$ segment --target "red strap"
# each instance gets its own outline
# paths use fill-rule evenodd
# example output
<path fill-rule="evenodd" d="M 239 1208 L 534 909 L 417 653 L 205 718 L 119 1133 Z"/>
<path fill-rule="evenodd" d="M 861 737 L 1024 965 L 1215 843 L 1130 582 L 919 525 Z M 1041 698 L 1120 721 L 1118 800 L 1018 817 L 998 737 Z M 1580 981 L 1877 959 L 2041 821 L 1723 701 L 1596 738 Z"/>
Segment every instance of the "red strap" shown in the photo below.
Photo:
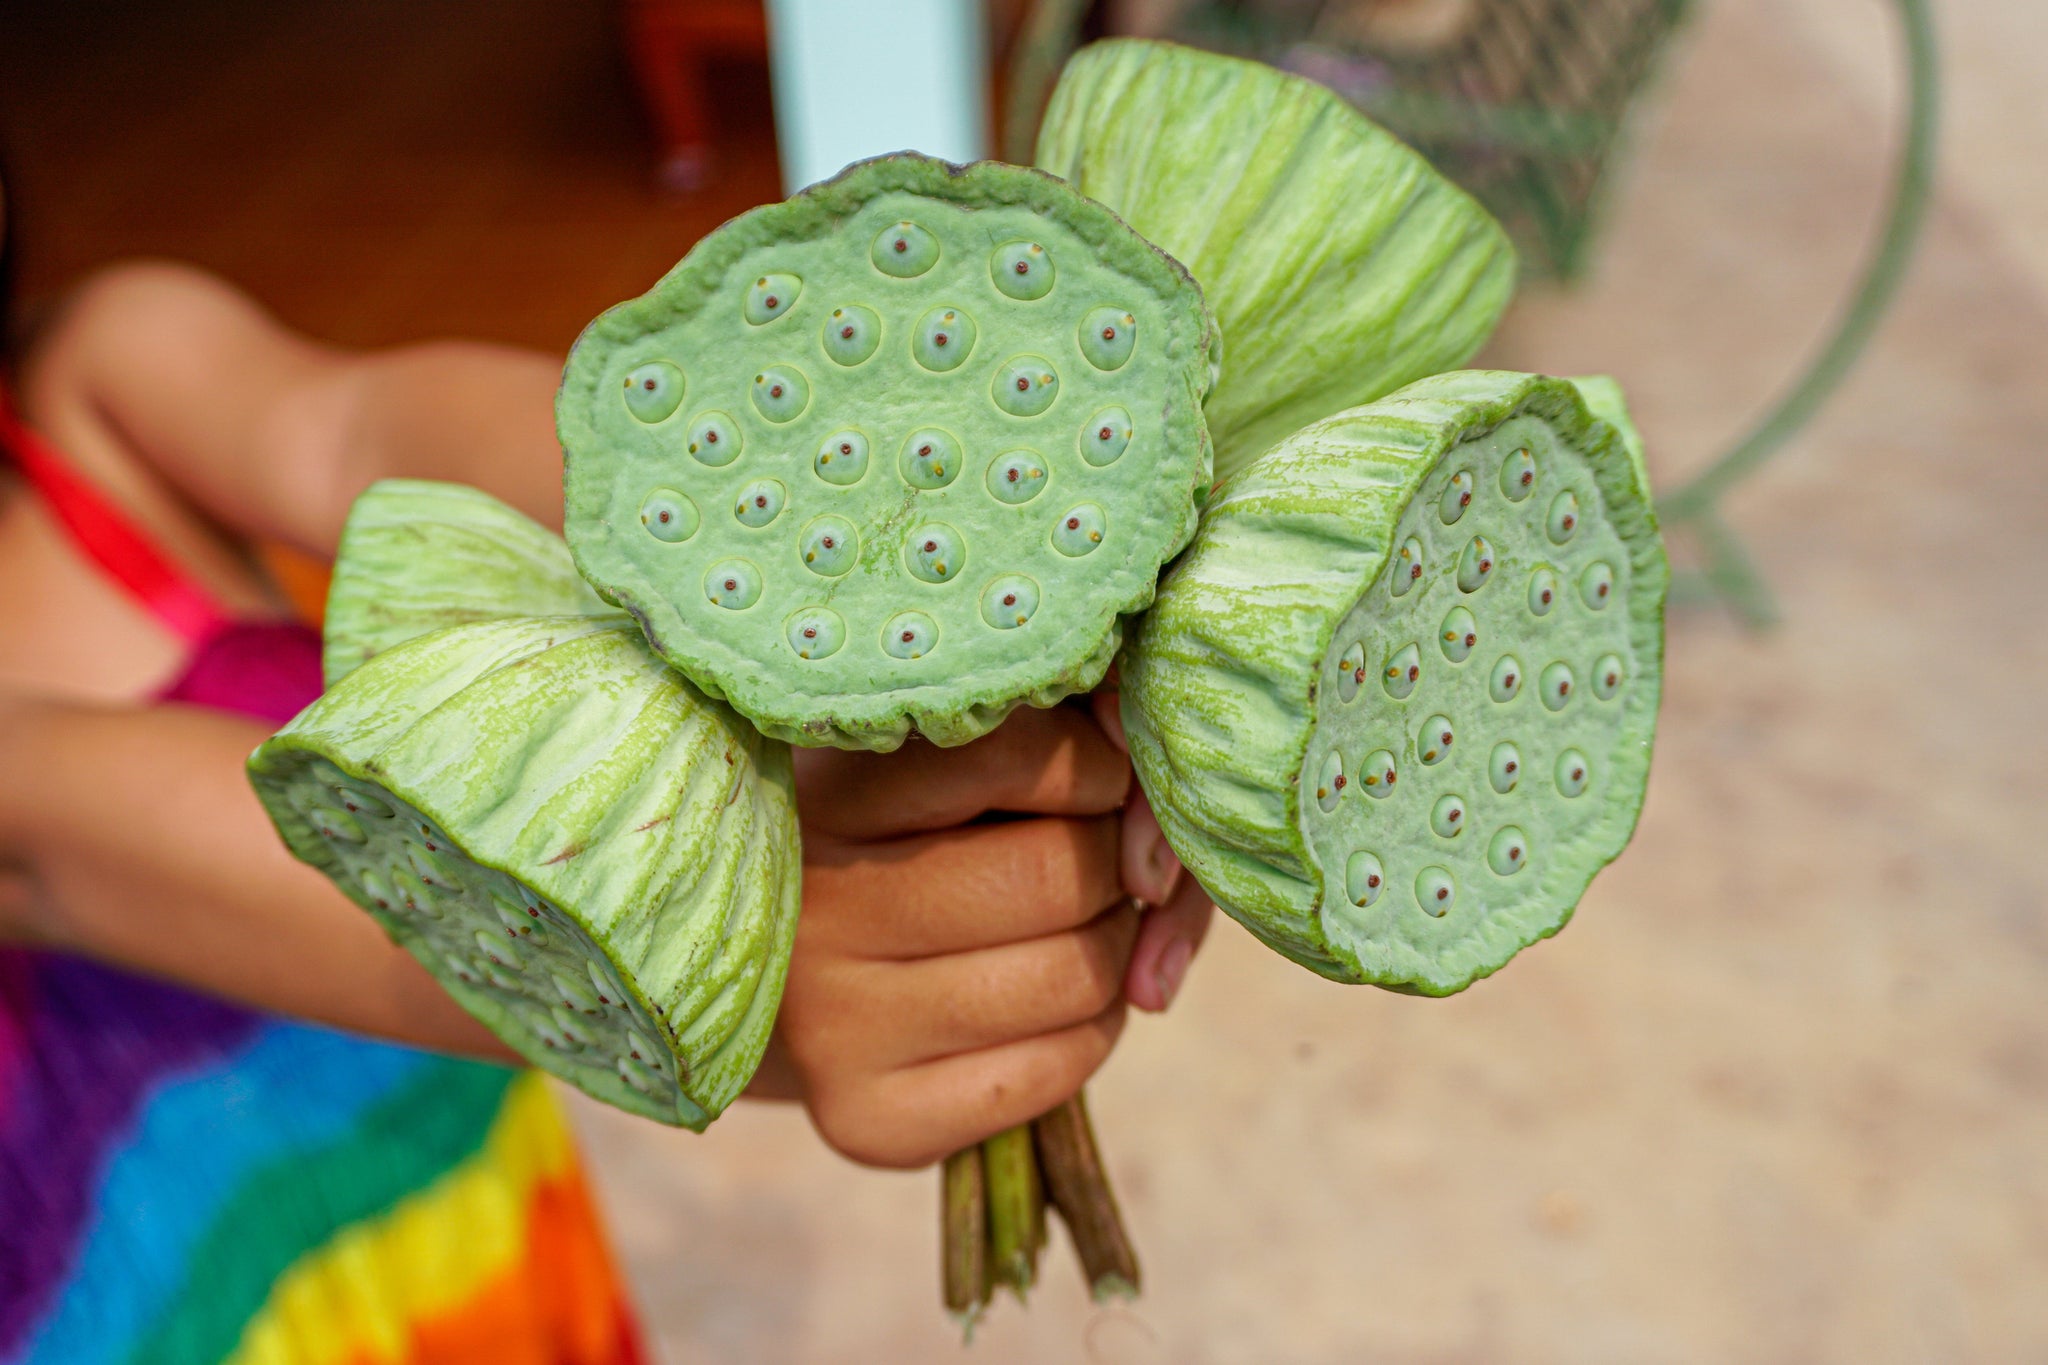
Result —
<path fill-rule="evenodd" d="M 80 548 L 95 563 L 126 590 L 162 624 L 196 648 L 230 623 L 231 618 L 206 590 L 166 557 L 104 494 L 65 463 L 47 441 L 17 418 L 4 387 L 0 387 L 0 458 L 12 458 Z"/>

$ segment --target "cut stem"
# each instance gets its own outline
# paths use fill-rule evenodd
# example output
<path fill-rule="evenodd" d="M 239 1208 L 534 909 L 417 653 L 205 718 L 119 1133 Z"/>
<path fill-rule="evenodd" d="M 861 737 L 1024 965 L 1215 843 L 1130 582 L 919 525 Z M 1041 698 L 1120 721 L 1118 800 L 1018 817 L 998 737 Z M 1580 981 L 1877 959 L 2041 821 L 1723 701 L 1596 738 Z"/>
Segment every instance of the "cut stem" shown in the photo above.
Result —
<path fill-rule="evenodd" d="M 1141 1283 L 1138 1264 L 1101 1160 L 1082 1094 L 1074 1097 L 1032 1124 L 1050 1200 L 1068 1227 L 1095 1300 L 1137 1297 Z"/>
<path fill-rule="evenodd" d="M 1007 1286 L 1022 1303 L 1035 1282 L 1038 1257 L 1046 1236 L 1044 1192 L 1032 1127 L 1025 1123 L 986 1139 L 981 1146 L 987 1193 L 991 1277 L 996 1284 Z"/>
<path fill-rule="evenodd" d="M 992 1294 L 988 1249 L 988 1206 L 982 1146 L 974 1145 L 955 1153 L 945 1161 L 942 1182 L 942 1244 L 943 1290 L 945 1306 L 969 1339 Z"/>

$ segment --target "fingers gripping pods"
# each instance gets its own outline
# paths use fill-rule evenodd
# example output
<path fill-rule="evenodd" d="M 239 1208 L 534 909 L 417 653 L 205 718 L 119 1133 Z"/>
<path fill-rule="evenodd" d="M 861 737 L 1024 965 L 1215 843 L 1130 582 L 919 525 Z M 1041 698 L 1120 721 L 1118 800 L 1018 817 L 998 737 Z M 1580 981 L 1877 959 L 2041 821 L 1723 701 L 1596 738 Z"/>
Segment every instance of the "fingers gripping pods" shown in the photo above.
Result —
<path fill-rule="evenodd" d="M 1566 922 L 1592 877 L 1625 846 L 1641 806 L 1659 695 L 1666 566 L 1639 456 L 1625 432 L 1595 417 L 1570 381 L 1474 371 L 1441 376 L 1305 428 L 1219 487 L 1197 536 L 1122 657 L 1124 718 L 1139 776 L 1173 848 L 1221 904 L 1272 946 L 1327 976 L 1428 994 L 1455 992 Z M 1571 508 L 1572 533 L 1560 544 L 1558 506 Z M 1610 392 L 1590 385 L 1604 410 L 1620 415 Z"/>

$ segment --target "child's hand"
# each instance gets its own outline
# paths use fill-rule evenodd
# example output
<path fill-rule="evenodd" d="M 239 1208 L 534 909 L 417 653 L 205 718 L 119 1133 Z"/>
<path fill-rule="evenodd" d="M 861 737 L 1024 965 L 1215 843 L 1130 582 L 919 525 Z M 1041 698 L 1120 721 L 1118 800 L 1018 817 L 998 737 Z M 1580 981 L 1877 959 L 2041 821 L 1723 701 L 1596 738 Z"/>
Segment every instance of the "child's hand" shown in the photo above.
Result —
<path fill-rule="evenodd" d="M 1122 849 L 1120 808 L 1132 783 L 1128 762 L 1083 709 L 1021 710 L 990 736 L 954 750 L 919 744 L 890 755 L 800 750 L 797 783 L 805 849 L 803 909 L 773 1050 L 755 1090 L 798 1094 L 828 1144 L 857 1162 L 913 1168 L 1045 1112 L 1072 1095 L 1109 1054 L 1124 1021 L 1123 987 L 1141 914 L 1128 899 L 1163 900 L 1180 872 L 1174 860 Z M 1039 817 L 965 824 L 992 811 Z"/>

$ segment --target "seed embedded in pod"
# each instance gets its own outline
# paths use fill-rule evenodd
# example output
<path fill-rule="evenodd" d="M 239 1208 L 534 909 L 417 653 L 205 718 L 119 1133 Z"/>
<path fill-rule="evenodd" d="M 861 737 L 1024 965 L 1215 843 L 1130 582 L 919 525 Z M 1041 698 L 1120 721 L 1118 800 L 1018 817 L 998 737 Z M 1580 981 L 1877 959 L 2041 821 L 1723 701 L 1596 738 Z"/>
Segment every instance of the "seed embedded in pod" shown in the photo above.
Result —
<path fill-rule="evenodd" d="M 653 361 L 638 366 L 624 376 L 622 384 L 623 400 L 629 414 L 643 424 L 653 424 L 663 421 L 674 413 L 684 397 L 685 382 L 682 370 L 668 361 Z"/>
<path fill-rule="evenodd" d="M 984 588 L 980 601 L 980 611 L 985 622 L 996 630 L 1013 629 L 1027 624 L 1040 604 L 1041 591 L 1038 584 L 1026 575 L 1002 575 L 992 581 Z"/>
<path fill-rule="evenodd" d="M 1455 903 L 1456 885 L 1449 870 L 1438 866 L 1423 868 L 1415 879 L 1415 893 L 1419 906 L 1432 917 L 1442 917 Z"/>
<path fill-rule="evenodd" d="M 1314 797 L 1320 809 L 1326 813 L 1337 810 L 1349 780 L 1343 770 L 1341 754 L 1333 748 L 1325 756 L 1318 773 L 1314 789 Z"/>
<path fill-rule="evenodd" d="M 1392 596 L 1401 597 L 1422 577 L 1424 562 L 1424 547 L 1418 538 L 1410 536 L 1403 543 L 1396 557 L 1391 577 L 1390 588 Z"/>
<path fill-rule="evenodd" d="M 389 869 L 392 889 L 396 902 L 408 910 L 425 914 L 430 918 L 440 919 L 441 911 L 428 887 L 407 867 L 395 866 Z"/>
<path fill-rule="evenodd" d="M 400 903 L 388 882 L 377 871 L 370 869 L 362 869 L 356 872 L 356 881 L 363 896 L 379 909 L 389 911 L 399 908 Z"/>
<path fill-rule="evenodd" d="M 549 982 L 566 1007 L 594 1017 L 603 1013 L 603 1006 L 595 992 L 581 978 L 550 971 Z"/>
<path fill-rule="evenodd" d="M 1000 245 L 991 253 L 990 268 L 992 281 L 1000 292 L 1013 299 L 1029 301 L 1044 297 L 1054 286 L 1055 271 L 1052 259 L 1040 243 L 1017 240 Z"/>
<path fill-rule="evenodd" d="M 1570 490 L 1558 493 L 1549 506 L 1546 521 L 1546 533 L 1553 543 L 1561 545 L 1569 541 L 1575 532 L 1578 524 L 1579 512 L 1577 499 Z"/>
<path fill-rule="evenodd" d="M 1359 767 L 1359 782 L 1370 797 L 1382 799 L 1391 795 L 1398 779 L 1394 756 L 1391 751 L 1383 748 L 1374 751 L 1366 756 Z"/>
<path fill-rule="evenodd" d="M 1080 430 L 1077 443 L 1082 457 L 1091 466 L 1104 467 L 1114 463 L 1126 451 L 1134 433 L 1129 411 L 1121 406 L 1110 406 L 1100 410 Z"/>
<path fill-rule="evenodd" d="M 978 329 L 972 318 L 957 307 L 942 306 L 930 309 L 923 315 L 912 334 L 911 349 L 913 358 L 925 370 L 943 373 L 958 368 L 968 357 L 977 339 Z"/>
<path fill-rule="evenodd" d="M 1033 450 L 1019 449 L 997 457 L 990 465 L 985 478 L 987 489 L 998 501 L 1013 505 L 1028 502 L 1044 488 L 1048 475 L 1048 460 Z"/>
<path fill-rule="evenodd" d="M 673 489 L 660 488 L 652 491 L 643 502 L 639 514 L 641 523 L 655 539 L 670 543 L 686 542 L 695 534 L 701 523 L 701 516 L 695 505 L 687 496 Z"/>
<path fill-rule="evenodd" d="M 327 839 L 359 845 L 367 841 L 367 836 L 361 825 L 348 812 L 318 804 L 309 807 L 308 816 L 316 831 Z"/>
<path fill-rule="evenodd" d="M 965 542 L 957 530 L 943 522 L 927 522 L 914 529 L 904 541 L 903 558 L 906 568 L 918 579 L 931 583 L 944 583 L 952 580 L 964 565 L 967 553 Z"/>
<path fill-rule="evenodd" d="M 938 624 L 929 616 L 919 611 L 906 611 L 894 615 L 883 628 L 881 642 L 885 652 L 898 659 L 915 660 L 930 652 L 936 645 L 938 638 Z"/>
<path fill-rule="evenodd" d="M 590 1032 L 572 1012 L 558 1006 L 552 1008 L 549 1016 L 562 1041 L 577 1049 L 593 1046 L 596 1040 Z"/>
<path fill-rule="evenodd" d="M 523 907 L 512 904 L 503 897 L 494 893 L 489 896 L 492 907 L 508 935 L 516 936 L 531 933 L 532 922 Z"/>
<path fill-rule="evenodd" d="M 1462 834 L 1467 822 L 1465 800 L 1456 794 L 1448 794 L 1439 798 L 1432 808 L 1431 825 L 1433 832 L 1444 839 L 1455 838 Z"/>
<path fill-rule="evenodd" d="M 769 421 L 782 424 L 793 420 L 807 408 L 810 391 L 807 379 L 793 367 L 785 365 L 769 366 L 754 377 L 751 396 L 755 408 Z"/>
<path fill-rule="evenodd" d="M 870 445 L 866 436 L 858 430 L 843 429 L 832 433 L 821 441 L 814 456 L 813 468 L 818 477 L 828 483 L 839 486 L 849 486 L 863 479 L 869 465 Z"/>
<path fill-rule="evenodd" d="M 1100 506 L 1090 501 L 1074 506 L 1056 520 L 1052 532 L 1052 544 L 1062 554 L 1069 557 L 1080 557 L 1093 551 L 1102 541 L 1106 532 L 1106 515 Z"/>
<path fill-rule="evenodd" d="M 760 326 L 783 315 L 795 304 L 803 283 L 798 276 L 782 273 L 772 273 L 757 278 L 748 288 L 743 305 L 743 316 L 749 324 Z"/>
<path fill-rule="evenodd" d="M 1118 308 L 1104 306 L 1091 309 L 1082 319 L 1078 328 L 1078 339 L 1081 352 L 1092 366 L 1106 372 L 1115 371 L 1127 363 L 1133 352 L 1137 337 L 1137 320 L 1133 314 Z"/>
<path fill-rule="evenodd" d="M 1618 693 L 1624 680 L 1624 667 L 1618 655 L 1610 653 L 1600 657 L 1593 666 L 1592 687 L 1595 697 L 1603 701 L 1612 700 Z"/>
<path fill-rule="evenodd" d="M 687 452 L 707 467 L 723 467 L 737 458 L 744 448 L 744 437 L 742 431 L 730 416 L 722 411 L 712 410 L 698 414 L 691 422 L 686 441 Z"/>
<path fill-rule="evenodd" d="M 998 408 L 1012 416 L 1035 416 L 1046 410 L 1058 394 L 1059 378 L 1051 363 L 1036 355 L 1022 354 L 1013 357 L 998 368 L 991 382 L 991 396 Z"/>
<path fill-rule="evenodd" d="M 343 809 L 355 815 L 381 819 L 392 819 L 395 813 L 382 796 L 348 784 L 340 784 L 333 788 Z"/>
<path fill-rule="evenodd" d="M 749 483 L 740 492 L 735 503 L 735 517 L 742 524 L 751 528 L 763 527 L 774 521 L 786 505 L 787 489 L 779 480 L 761 479 Z"/>
<path fill-rule="evenodd" d="M 906 220 L 897 223 L 878 234 L 871 247 L 871 261 L 882 273 L 897 278 L 914 278 L 930 270 L 937 262 L 941 253 L 940 244 L 934 235 L 919 225 Z"/>
<path fill-rule="evenodd" d="M 1429 718 L 1417 733 L 1416 750 L 1423 763 L 1432 765 L 1446 759 L 1454 742 L 1454 732 L 1452 724 L 1448 717 L 1438 714 Z"/>
<path fill-rule="evenodd" d="M 799 539 L 799 552 L 806 567 L 820 576 L 837 577 L 849 571 L 857 562 L 860 551 L 860 537 L 852 522 L 841 516 L 828 514 L 815 518 L 806 525 Z"/>
<path fill-rule="evenodd" d="M 1440 518 L 1445 525 L 1454 524 L 1461 519 L 1472 500 L 1475 487 L 1473 476 L 1469 472 L 1461 471 L 1452 476 L 1441 496 L 1439 506 Z"/>
<path fill-rule="evenodd" d="M 843 618 L 829 608 L 809 607 L 796 612 L 788 619 L 785 638 L 800 659 L 815 660 L 831 656 L 843 646 L 846 634 Z"/>
<path fill-rule="evenodd" d="M 1540 567 L 1532 573 L 1528 593 L 1528 606 L 1531 613 L 1538 617 L 1547 616 L 1554 605 L 1558 589 L 1558 579 L 1554 571 L 1548 567 Z"/>
<path fill-rule="evenodd" d="M 511 944 L 509 940 L 484 930 L 475 930 L 473 937 L 478 947 L 493 961 L 502 966 L 518 970 L 525 968 L 525 959 Z"/>
<path fill-rule="evenodd" d="M 1458 588 L 1467 593 L 1475 592 L 1488 581 L 1496 565 L 1495 553 L 1484 536 L 1475 536 L 1467 545 L 1461 554 L 1457 571 Z"/>
<path fill-rule="evenodd" d="M 1557 788 L 1562 795 L 1568 798 L 1576 798 L 1584 792 L 1588 784 L 1590 775 L 1590 765 L 1585 755 L 1575 748 L 1568 748 L 1561 752 L 1556 762 L 1554 775 Z"/>
<path fill-rule="evenodd" d="M 1593 610 L 1603 610 L 1611 598 L 1613 587 L 1613 571 L 1605 561 L 1594 561 L 1582 571 L 1578 584 L 1580 597 L 1587 607 Z"/>
<path fill-rule="evenodd" d="M 1440 625 L 1439 642 L 1444 658 L 1453 663 L 1462 663 L 1471 653 L 1477 642 L 1476 622 L 1470 611 L 1461 606 L 1452 608 Z"/>
<path fill-rule="evenodd" d="M 964 461 L 964 454 L 958 441 L 948 432 L 934 427 L 915 430 L 905 439 L 899 455 L 899 469 L 905 481 L 914 488 L 930 490 L 944 487 L 955 480 Z"/>
<path fill-rule="evenodd" d="M 1489 693 L 1494 701 L 1503 703 L 1513 700 L 1519 693 L 1524 675 L 1520 661 L 1513 654 L 1505 654 L 1498 659 L 1489 678 Z"/>
<path fill-rule="evenodd" d="M 821 328 L 822 348 L 830 360 L 845 368 L 863 363 L 873 355 L 880 344 L 882 328 L 879 316 L 872 310 L 862 305 L 846 305 L 831 312 Z"/>
<path fill-rule="evenodd" d="M 710 602 L 724 609 L 738 611 L 748 609 L 759 599 L 762 589 L 762 579 L 759 571 L 753 563 L 743 558 L 729 558 L 715 563 L 706 571 L 703 581 L 704 589 Z"/>
<path fill-rule="evenodd" d="M 1502 465 L 1499 482 L 1501 491 L 1510 501 L 1519 502 L 1527 498 L 1533 491 L 1536 478 L 1536 464 L 1532 452 L 1524 446 L 1509 455 Z"/>
<path fill-rule="evenodd" d="M 1345 887 L 1347 896 L 1355 906 L 1362 908 L 1371 906 L 1378 898 L 1384 888 L 1385 871 L 1378 857 L 1366 850 L 1352 853 L 1345 864 Z"/>
<path fill-rule="evenodd" d="M 1562 710 L 1569 702 L 1574 684 L 1574 676 L 1569 666 L 1561 661 L 1545 666 L 1540 681 L 1541 696 L 1546 709 L 1555 712 Z"/>
<path fill-rule="evenodd" d="M 1517 826 L 1508 825 L 1496 832 L 1489 844 L 1487 858 L 1491 870 L 1500 876 L 1513 876 L 1527 866 L 1527 844 L 1525 835 Z"/>
<path fill-rule="evenodd" d="M 1517 746 L 1509 741 L 1501 741 L 1494 746 L 1489 756 L 1489 781 L 1496 793 L 1505 795 L 1513 791 L 1519 783 L 1522 766 L 1522 757 Z"/>
<path fill-rule="evenodd" d="M 407 858 L 416 874 L 424 885 L 440 891 L 454 892 L 462 890 L 462 886 L 448 870 L 446 863 L 438 856 L 439 845 L 424 847 L 408 844 L 406 848 Z"/>
<path fill-rule="evenodd" d="M 1335 684 L 1340 701 L 1348 703 L 1355 698 L 1364 680 L 1366 669 L 1365 649 L 1362 642 L 1354 642 L 1345 651 L 1337 662 Z"/>
<path fill-rule="evenodd" d="M 1383 688 L 1389 696 L 1397 700 L 1405 699 L 1412 693 L 1420 679 L 1420 654 L 1418 645 L 1411 643 L 1396 652 L 1382 671 Z"/>

